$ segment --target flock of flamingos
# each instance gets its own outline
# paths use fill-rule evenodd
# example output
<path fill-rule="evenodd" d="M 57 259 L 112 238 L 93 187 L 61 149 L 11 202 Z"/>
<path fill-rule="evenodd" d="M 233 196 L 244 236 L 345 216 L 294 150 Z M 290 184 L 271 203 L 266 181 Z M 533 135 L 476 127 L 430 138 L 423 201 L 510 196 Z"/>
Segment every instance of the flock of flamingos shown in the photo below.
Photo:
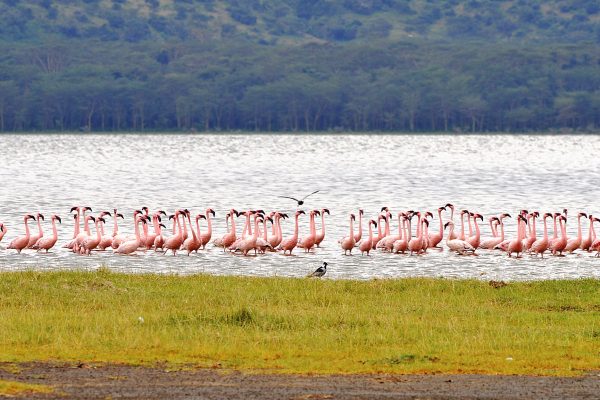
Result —
<path fill-rule="evenodd" d="M 329 209 L 313 210 L 308 212 L 310 232 L 299 238 L 299 218 L 307 213 L 298 209 L 293 215 L 294 223 L 293 236 L 283 239 L 281 221 L 290 218 L 286 213 L 255 210 L 239 212 L 232 208 L 226 215 L 227 233 L 213 240 L 212 222 L 215 212 L 210 208 L 192 218 L 191 212 L 186 209 L 176 211 L 172 216 L 161 210 L 151 213 L 147 207 L 134 211 L 133 216 L 135 235 L 119 234 L 118 219 L 125 219 L 115 208 L 112 213 L 105 210 L 95 217 L 85 213 L 93 211 L 90 207 L 72 207 L 75 224 L 72 240 L 62 246 L 78 254 L 90 255 L 92 251 L 112 249 L 115 254 L 130 255 L 140 251 L 150 250 L 176 253 L 181 250 L 189 254 L 204 248 L 212 241 L 213 245 L 233 253 L 238 252 L 244 255 L 278 251 L 291 255 L 296 246 L 307 252 L 313 251 L 326 239 L 325 214 L 329 214 Z M 424 255 L 430 247 L 440 249 L 443 241 L 451 251 L 461 255 L 472 255 L 479 249 L 505 251 L 509 257 L 521 257 L 525 253 L 543 257 L 546 252 L 558 256 L 578 250 L 596 253 L 596 257 L 600 256 L 600 239 L 596 238 L 593 224 L 600 220 L 582 212 L 577 213 L 578 236 L 569 238 L 566 233 L 567 211 L 543 214 L 521 210 L 515 218 L 517 226 L 516 237 L 506 238 L 504 226 L 506 220 L 513 217 L 506 213 L 488 218 L 492 237 L 482 239 L 478 221 L 483 222 L 483 215 L 465 210 L 460 211 L 460 230 L 456 229 L 454 220 L 455 208 L 451 203 L 437 209 L 438 229 L 429 229 L 435 218 L 431 212 L 409 211 L 399 212 L 395 215 L 386 206 L 376 218 L 366 221 L 367 229 L 363 232 L 363 209 L 358 212 L 358 229 L 355 233 L 356 215 L 349 214 L 349 235 L 337 241 L 345 254 L 351 254 L 356 247 L 364 256 L 376 249 L 393 253 Z M 52 235 L 44 234 L 41 221 L 45 218 L 42 214 L 26 214 L 24 218 L 25 234 L 12 240 L 7 248 L 19 252 L 26 249 L 47 252 L 57 244 L 57 223 L 62 223 L 58 214 L 51 217 Z M 245 221 L 242 235 L 237 234 L 236 219 L 242 216 Z M 113 233 L 105 233 L 106 217 L 112 217 Z M 589 224 L 587 235 L 582 235 L 582 218 L 588 218 Z M 37 221 L 38 233 L 32 233 L 28 224 L 29 220 Z M 398 223 L 398 234 L 392 234 L 391 225 L 394 215 Z M 543 222 L 542 236 L 538 233 L 536 224 L 539 217 Z M 8 230 L 4 224 L 0 224 L 0 242 Z M 450 211 L 450 219 L 444 224 L 444 211 Z M 553 224 L 552 237 L 548 234 L 549 220 Z M 165 223 L 169 222 L 173 224 L 170 233 L 166 233 L 167 228 Z M 316 227 L 317 216 L 321 219 L 320 231 Z M 200 220 L 205 220 L 206 226 L 204 231 L 200 225 Z"/>

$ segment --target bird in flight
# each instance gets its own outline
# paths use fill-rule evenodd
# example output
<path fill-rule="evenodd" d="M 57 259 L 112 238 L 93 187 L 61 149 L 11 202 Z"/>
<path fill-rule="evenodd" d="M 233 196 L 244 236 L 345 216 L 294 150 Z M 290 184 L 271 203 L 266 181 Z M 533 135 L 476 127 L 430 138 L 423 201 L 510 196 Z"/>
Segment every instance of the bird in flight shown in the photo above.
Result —
<path fill-rule="evenodd" d="M 327 262 L 323 262 L 323 265 L 315 270 L 314 272 L 307 276 L 310 277 L 316 277 L 320 278 L 320 277 L 324 276 L 327 270 Z"/>
<path fill-rule="evenodd" d="M 305 200 L 310 196 L 319 192 L 319 190 L 317 190 L 307 195 L 301 199 L 293 198 L 295 197 L 283 196 L 278 196 L 276 197 L 291 199 L 297 202 L 298 207 L 302 206 L 304 204 L 304 200 Z"/>

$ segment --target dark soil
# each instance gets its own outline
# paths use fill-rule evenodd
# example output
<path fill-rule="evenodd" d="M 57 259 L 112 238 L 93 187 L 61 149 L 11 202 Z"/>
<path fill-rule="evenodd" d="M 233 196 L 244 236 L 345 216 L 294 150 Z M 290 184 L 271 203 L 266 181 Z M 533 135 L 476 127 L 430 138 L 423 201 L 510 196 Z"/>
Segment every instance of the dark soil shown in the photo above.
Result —
<path fill-rule="evenodd" d="M 41 399 L 246 399 L 467 399 L 600 399 L 600 377 L 598 373 L 590 373 L 583 377 L 567 378 L 516 376 L 450 375 L 344 375 L 326 376 L 249 374 L 211 369 L 196 369 L 172 371 L 158 367 L 142 367 L 115 365 L 29 363 L 17 365 L 0 364 L 0 379 L 4 379 L 53 386 L 55 390 L 54 394 L 32 396 Z"/>

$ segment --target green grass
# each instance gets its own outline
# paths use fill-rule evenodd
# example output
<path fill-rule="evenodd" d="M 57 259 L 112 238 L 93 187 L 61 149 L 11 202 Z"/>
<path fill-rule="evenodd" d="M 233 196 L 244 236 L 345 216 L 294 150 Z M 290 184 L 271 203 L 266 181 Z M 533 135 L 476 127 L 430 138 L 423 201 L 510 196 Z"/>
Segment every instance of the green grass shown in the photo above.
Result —
<path fill-rule="evenodd" d="M 49 386 L 34 384 L 26 384 L 12 381 L 0 380 L 0 396 L 13 396 L 29 394 L 37 394 L 52 393 L 53 389 Z"/>
<path fill-rule="evenodd" d="M 363 373 L 380 372 L 403 373 L 458 373 L 576 375 L 585 371 L 600 369 L 600 280 L 590 280 L 513 283 L 495 290 L 485 282 L 470 280 L 419 279 L 356 281 L 198 276 L 122 275 L 103 270 L 96 272 L 21 272 L 0 274 L 0 362 L 48 360 L 144 364 L 159 362 L 271 372 Z"/>

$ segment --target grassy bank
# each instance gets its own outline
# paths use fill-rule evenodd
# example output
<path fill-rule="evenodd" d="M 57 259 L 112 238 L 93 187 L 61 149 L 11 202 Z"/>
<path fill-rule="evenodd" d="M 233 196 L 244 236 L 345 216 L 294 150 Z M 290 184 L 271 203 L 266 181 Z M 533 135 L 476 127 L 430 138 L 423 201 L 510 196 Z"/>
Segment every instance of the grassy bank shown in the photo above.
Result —
<path fill-rule="evenodd" d="M 30 394 L 42 394 L 51 393 L 54 391 L 49 386 L 33 384 L 26 384 L 12 381 L 0 380 L 0 396 L 20 396 Z"/>
<path fill-rule="evenodd" d="M 379 280 L 364 282 L 297 279 L 190 276 L 123 275 L 100 271 L 47 273 L 25 272 L 0 274 L 0 361 L 15 362 L 38 360 L 103 361 L 130 363 L 191 363 L 201 366 L 289 372 L 349 373 L 360 372 L 442 372 L 569 375 L 600 368 L 600 280 L 591 280 L 514 283 L 495 289 L 486 282 L 423 279 Z"/>

